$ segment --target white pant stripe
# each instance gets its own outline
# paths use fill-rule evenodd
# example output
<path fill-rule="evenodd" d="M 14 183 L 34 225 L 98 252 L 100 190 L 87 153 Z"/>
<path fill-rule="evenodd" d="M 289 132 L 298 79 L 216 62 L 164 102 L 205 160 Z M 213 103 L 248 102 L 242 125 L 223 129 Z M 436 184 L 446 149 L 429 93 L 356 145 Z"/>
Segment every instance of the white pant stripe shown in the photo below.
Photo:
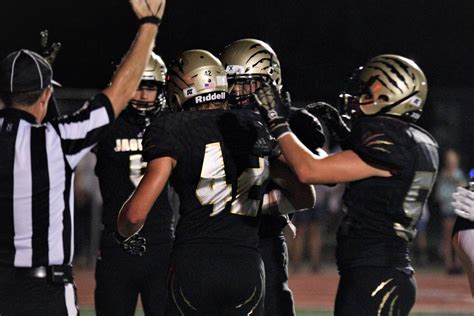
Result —
<path fill-rule="evenodd" d="M 74 316 L 78 315 L 78 308 L 76 302 L 76 298 L 74 289 L 73 284 L 69 283 L 68 282 L 65 286 L 65 302 L 67 310 L 67 315 L 70 316 Z"/>

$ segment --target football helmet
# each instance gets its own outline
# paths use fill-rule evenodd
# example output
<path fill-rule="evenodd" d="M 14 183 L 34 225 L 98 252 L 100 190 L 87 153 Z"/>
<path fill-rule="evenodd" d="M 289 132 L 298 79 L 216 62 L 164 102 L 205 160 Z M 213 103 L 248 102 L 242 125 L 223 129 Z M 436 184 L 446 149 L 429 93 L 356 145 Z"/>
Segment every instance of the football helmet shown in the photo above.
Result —
<path fill-rule="evenodd" d="M 206 50 L 195 49 L 182 52 L 176 59 L 169 64 L 169 70 L 167 80 L 167 92 L 170 108 L 174 111 L 187 110 L 198 105 L 211 102 L 226 102 L 228 97 L 227 92 L 228 88 L 226 72 L 220 60 Z"/>
<path fill-rule="evenodd" d="M 132 99 L 130 102 L 131 107 L 139 114 L 143 116 L 152 116 L 165 107 L 166 107 L 166 101 L 165 86 L 167 69 L 165 64 L 160 56 L 152 52 L 149 60 L 142 75 L 138 89 L 140 90 L 144 89 L 149 90 L 156 90 L 157 92 L 155 100 L 151 101 L 145 101 L 137 99 Z"/>
<path fill-rule="evenodd" d="M 421 115 L 427 96 L 428 87 L 426 78 L 423 72 L 413 60 L 397 55 L 384 54 L 374 57 L 365 65 L 359 68 L 353 73 L 345 90 L 340 96 L 346 112 L 350 112 L 352 117 L 356 117 L 362 115 L 391 115 L 396 116 L 411 122 L 415 122 Z"/>
<path fill-rule="evenodd" d="M 261 86 L 262 82 L 269 82 L 276 85 L 279 92 L 282 87 L 282 80 L 280 63 L 274 50 L 266 43 L 260 40 L 254 39 L 241 39 L 234 42 L 225 47 L 220 56 L 220 58 L 227 72 L 229 83 L 229 92 L 237 105 L 245 105 L 253 102 L 252 94 Z"/>

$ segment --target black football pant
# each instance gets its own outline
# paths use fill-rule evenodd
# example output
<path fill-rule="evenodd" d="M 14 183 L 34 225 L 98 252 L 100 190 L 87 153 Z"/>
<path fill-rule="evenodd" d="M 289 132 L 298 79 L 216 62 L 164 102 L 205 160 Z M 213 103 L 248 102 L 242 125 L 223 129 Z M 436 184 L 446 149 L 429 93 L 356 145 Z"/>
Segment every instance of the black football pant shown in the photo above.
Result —
<path fill-rule="evenodd" d="M 263 263 L 257 250 L 244 247 L 232 247 L 223 245 L 207 244 L 191 245 L 175 250 L 172 256 L 172 261 L 169 278 L 169 308 L 166 316 L 178 315 L 195 316 L 263 316 L 264 284 L 264 272 Z"/>
<path fill-rule="evenodd" d="M 140 293 L 143 308 L 145 315 L 155 315 L 160 316 L 165 315 L 165 311 L 167 302 L 167 277 L 169 265 L 169 261 L 172 244 L 171 242 L 157 245 L 147 245 L 147 250 L 143 256 L 133 256 L 127 253 L 117 245 L 115 246 L 102 247 L 100 253 L 96 266 L 96 274 L 95 305 L 97 315 L 112 316 L 134 316 L 138 297 Z"/>
<path fill-rule="evenodd" d="M 53 283 L 46 278 L 33 278 L 17 273 L 13 267 L 0 267 L 0 316 L 29 316 L 33 315 L 38 316 L 67 316 L 78 315 L 78 310 L 76 293 L 76 289 L 73 283 L 59 284 Z"/>
<path fill-rule="evenodd" d="M 347 316 L 362 315 L 366 316 L 391 315 L 408 315 L 415 302 L 416 290 L 416 281 L 411 271 L 407 270 L 401 270 L 391 267 L 359 267 L 341 271 L 341 274 L 335 304 L 335 316 Z"/>
<path fill-rule="evenodd" d="M 291 316 L 295 315 L 295 311 L 292 291 L 290 289 L 288 285 L 288 251 L 286 241 L 284 236 L 278 236 L 273 238 L 266 238 L 260 239 L 259 246 L 259 250 L 263 260 L 265 269 L 265 293 L 264 308 L 266 316 Z"/>

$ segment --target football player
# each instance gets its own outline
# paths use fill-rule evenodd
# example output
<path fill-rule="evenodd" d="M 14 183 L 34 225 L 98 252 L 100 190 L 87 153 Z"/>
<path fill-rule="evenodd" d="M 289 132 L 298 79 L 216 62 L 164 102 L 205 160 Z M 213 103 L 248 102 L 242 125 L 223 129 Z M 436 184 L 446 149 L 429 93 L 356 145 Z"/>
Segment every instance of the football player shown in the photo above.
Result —
<path fill-rule="evenodd" d="M 416 287 L 408 252 L 408 244 L 416 235 L 415 227 L 435 181 L 439 161 L 437 144 L 430 134 L 414 124 L 421 114 L 427 93 L 427 81 L 422 71 L 412 60 L 396 55 L 381 55 L 373 58 L 354 75 L 356 89 L 348 100 L 352 115 L 351 132 L 345 139 L 343 151 L 321 159 L 307 150 L 291 132 L 285 114 L 285 105 L 275 86 L 266 85 L 258 90 L 256 94 L 262 115 L 266 120 L 272 133 L 278 140 L 285 158 L 303 183 L 329 183 L 348 182 L 344 197 L 347 213 L 338 231 L 337 258 L 340 279 L 335 306 L 335 315 L 407 315 L 415 302 Z"/>
<path fill-rule="evenodd" d="M 267 145 L 269 138 L 258 114 L 248 111 L 226 111 L 228 94 L 227 78 L 225 70 L 220 61 L 206 50 L 190 50 L 182 53 L 169 67 L 167 91 L 170 106 L 177 112 L 160 117 L 151 124 L 144 136 L 144 157 L 148 164 L 145 175 L 131 198 L 125 203 L 119 216 L 118 231 L 126 247 L 134 247 L 141 238 L 138 233 L 142 226 L 151 206 L 160 194 L 169 178 L 180 199 L 180 217 L 177 227 L 169 278 L 169 292 L 170 306 L 167 315 L 262 315 L 264 271 L 262 261 L 257 249 L 258 239 L 258 214 L 264 181 L 268 178 L 270 171 L 267 156 L 274 149 Z M 283 168 L 279 175 L 281 179 L 288 178 Z M 266 154 L 261 148 L 267 148 Z"/>
<path fill-rule="evenodd" d="M 452 196 L 454 201 L 452 204 L 455 209 L 455 213 L 458 215 L 453 230 L 452 244 L 456 251 L 456 253 L 460 259 L 467 274 L 472 296 L 474 297 L 474 219 L 474 192 L 461 187 L 458 187 L 456 192 Z M 471 172 L 471 179 L 472 177 L 472 170 Z"/>
<path fill-rule="evenodd" d="M 116 228 L 117 216 L 121 207 L 135 189 L 143 176 L 146 165 L 142 157 L 142 140 L 145 129 L 158 114 L 166 108 L 165 87 L 166 66 L 160 56 L 152 53 L 141 79 L 139 86 L 127 107 L 117 119 L 105 139 L 99 143 L 94 150 L 97 157 L 96 173 L 98 177 L 104 205 L 102 220 L 104 227 L 102 234 L 100 250 L 96 266 L 96 280 L 95 301 L 97 315 L 134 315 L 138 296 L 140 294 L 145 315 L 164 315 L 167 299 L 166 280 L 173 237 L 173 225 L 172 212 L 165 187 L 163 192 L 153 205 L 141 233 L 146 239 L 147 252 L 140 256 L 134 256 L 127 253 L 116 243 L 113 234 Z"/>
<path fill-rule="evenodd" d="M 274 182 L 269 182 L 263 202 L 262 212 L 266 215 L 262 215 L 259 232 L 259 250 L 265 266 L 265 315 L 295 315 L 293 296 L 288 284 L 288 252 L 286 240 L 282 230 L 287 230 L 290 236 L 295 234 L 295 229 L 288 215 L 272 215 L 289 213 L 297 209 L 312 207 L 312 205 L 293 205 L 287 200 L 280 187 Z M 238 109 L 257 111 L 255 99 L 253 93 L 264 83 L 273 83 L 280 91 L 282 87 L 282 82 L 280 62 L 274 50 L 265 42 L 255 39 L 242 39 L 234 42 L 225 47 L 220 57 L 228 75 L 229 85 L 229 91 L 231 99 L 230 105 Z M 301 137 L 305 132 L 310 143 L 307 147 L 314 149 L 323 146 L 325 139 L 321 126 L 317 120 L 308 113 L 299 109 L 293 109 L 291 117 L 291 124 L 301 128 Z"/>

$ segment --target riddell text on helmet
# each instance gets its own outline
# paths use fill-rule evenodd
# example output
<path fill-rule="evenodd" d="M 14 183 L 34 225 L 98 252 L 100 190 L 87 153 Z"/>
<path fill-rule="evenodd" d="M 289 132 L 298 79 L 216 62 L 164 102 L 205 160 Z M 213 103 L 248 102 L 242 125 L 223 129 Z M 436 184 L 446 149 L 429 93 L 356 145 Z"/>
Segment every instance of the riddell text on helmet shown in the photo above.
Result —
<path fill-rule="evenodd" d="M 226 98 L 226 93 L 224 92 L 215 92 L 202 96 L 197 96 L 195 99 L 195 104 L 198 104 L 211 101 L 221 100 L 225 100 Z"/>

